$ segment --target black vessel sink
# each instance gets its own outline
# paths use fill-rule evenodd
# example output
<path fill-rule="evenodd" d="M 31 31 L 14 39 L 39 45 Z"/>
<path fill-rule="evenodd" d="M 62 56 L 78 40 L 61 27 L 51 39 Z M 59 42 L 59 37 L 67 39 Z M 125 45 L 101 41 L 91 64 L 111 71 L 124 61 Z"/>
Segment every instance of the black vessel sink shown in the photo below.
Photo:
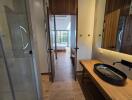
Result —
<path fill-rule="evenodd" d="M 126 74 L 125 74 L 119 70 L 109 65 L 105 64 L 97 63 L 99 64 L 95 64 L 94 66 L 94 70 L 97 75 L 104 80 L 112 84 L 117 85 L 124 85 L 127 78 Z"/>

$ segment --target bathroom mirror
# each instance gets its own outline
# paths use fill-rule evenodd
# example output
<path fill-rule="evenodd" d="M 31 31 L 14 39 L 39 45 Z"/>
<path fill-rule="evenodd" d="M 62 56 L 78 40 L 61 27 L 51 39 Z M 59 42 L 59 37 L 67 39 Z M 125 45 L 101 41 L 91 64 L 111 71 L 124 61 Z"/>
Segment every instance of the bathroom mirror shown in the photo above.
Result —
<path fill-rule="evenodd" d="M 106 5 L 104 17 L 103 36 L 102 44 L 102 48 L 106 49 L 120 52 L 128 54 L 132 54 L 132 5 L 131 0 L 106 0 Z"/>

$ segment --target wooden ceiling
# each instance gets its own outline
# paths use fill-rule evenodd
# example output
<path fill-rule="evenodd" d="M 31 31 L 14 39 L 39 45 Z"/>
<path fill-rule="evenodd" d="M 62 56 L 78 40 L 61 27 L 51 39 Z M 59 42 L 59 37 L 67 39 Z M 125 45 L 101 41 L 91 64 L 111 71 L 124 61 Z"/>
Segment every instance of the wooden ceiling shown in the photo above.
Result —
<path fill-rule="evenodd" d="M 108 14 L 119 9 L 129 8 L 127 9 L 129 9 L 131 1 L 132 0 L 106 0 L 106 9 L 105 14 Z"/>
<path fill-rule="evenodd" d="M 50 13 L 57 15 L 72 15 L 76 14 L 78 6 L 78 0 L 49 0 L 49 3 Z"/>

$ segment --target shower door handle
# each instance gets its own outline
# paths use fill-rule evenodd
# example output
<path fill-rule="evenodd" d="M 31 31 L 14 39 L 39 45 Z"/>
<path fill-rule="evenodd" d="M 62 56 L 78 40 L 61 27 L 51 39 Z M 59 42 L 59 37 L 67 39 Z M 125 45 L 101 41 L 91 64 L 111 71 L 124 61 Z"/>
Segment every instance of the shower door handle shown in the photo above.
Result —
<path fill-rule="evenodd" d="M 24 54 L 28 54 L 32 55 L 32 50 L 26 50 L 25 49 Z"/>

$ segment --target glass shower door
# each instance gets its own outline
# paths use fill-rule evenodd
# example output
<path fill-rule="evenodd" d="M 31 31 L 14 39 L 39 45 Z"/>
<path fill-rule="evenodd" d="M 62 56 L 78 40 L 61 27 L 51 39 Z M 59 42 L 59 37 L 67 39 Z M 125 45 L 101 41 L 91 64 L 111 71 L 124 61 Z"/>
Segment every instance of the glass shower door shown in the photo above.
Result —
<path fill-rule="evenodd" d="M 0 67 L 2 70 L 0 70 L 0 95 L 0 100 L 39 100 L 38 97 L 39 97 L 37 89 L 36 81 L 38 81 L 36 78 L 35 69 L 33 64 L 33 60 L 31 44 L 30 39 L 30 34 L 28 26 L 27 14 L 26 9 L 26 0 L 4 0 L 0 1 L 0 15 L 1 13 L 0 20 L 0 35 L 2 40 L 3 50 L 5 54 L 5 58 L 7 62 L 7 63 L 4 67 L 4 63 L 1 62 L 1 66 Z M 8 68 L 8 73 L 7 71 L 6 67 Z M 10 74 L 9 75 L 9 76 L 6 75 Z"/>

